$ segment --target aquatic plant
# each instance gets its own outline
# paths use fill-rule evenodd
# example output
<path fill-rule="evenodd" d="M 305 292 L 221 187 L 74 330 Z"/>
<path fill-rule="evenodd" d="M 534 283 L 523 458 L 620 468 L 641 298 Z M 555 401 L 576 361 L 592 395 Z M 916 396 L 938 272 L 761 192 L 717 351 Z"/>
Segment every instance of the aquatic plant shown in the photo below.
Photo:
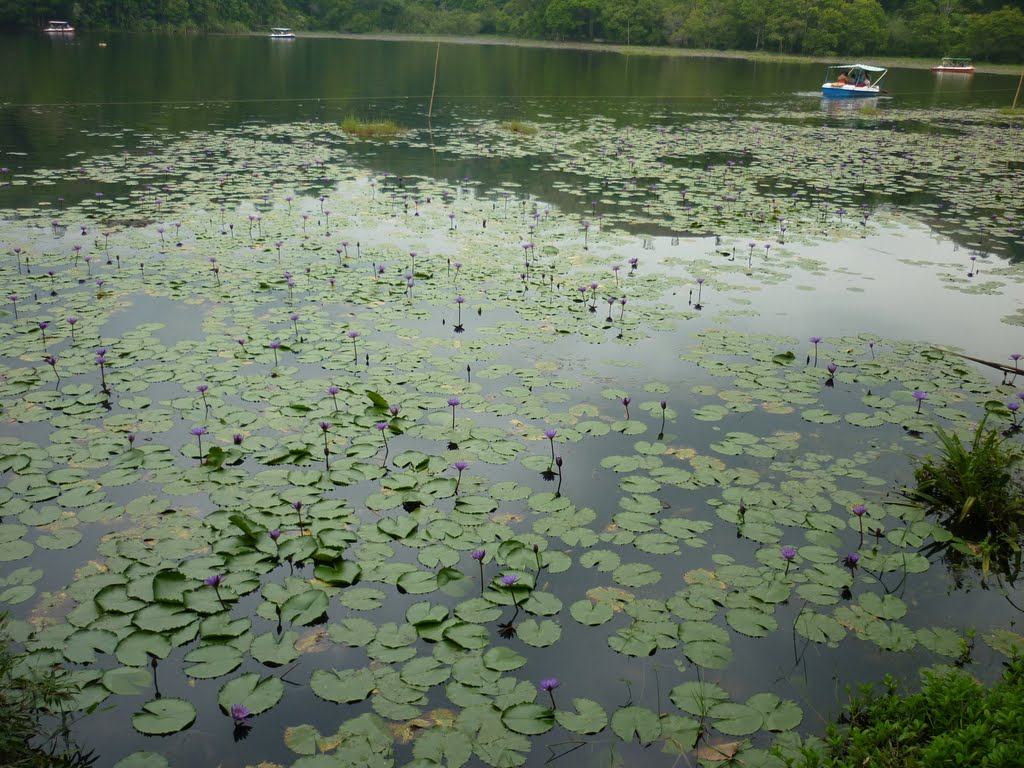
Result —
<path fill-rule="evenodd" d="M 1013 579 L 1021 570 L 1021 540 L 1024 533 L 1024 486 L 1020 467 L 1024 453 L 997 429 L 987 427 L 987 414 L 978 424 L 969 443 L 965 443 L 956 432 L 948 432 L 938 425 L 933 428 L 939 440 L 939 455 L 925 457 L 914 471 L 916 487 L 902 489 L 903 497 L 938 517 L 939 523 L 964 543 L 959 548 L 965 554 L 976 555 L 984 578 L 994 568 Z"/>
<path fill-rule="evenodd" d="M 551 461 L 553 465 L 555 459 L 554 444 L 554 438 L 558 435 L 557 430 L 553 429 L 548 429 L 544 431 L 544 436 L 549 440 L 549 444 L 551 452 Z"/>
<path fill-rule="evenodd" d="M 928 393 L 920 390 L 914 390 L 913 397 L 916 401 L 917 405 L 916 413 L 919 414 L 923 403 L 928 397 Z"/>
<path fill-rule="evenodd" d="M 203 426 L 196 426 L 191 429 L 190 433 L 197 438 L 197 451 L 200 464 L 204 463 L 204 454 L 202 448 L 202 436 L 207 433 L 207 428 Z"/>
<path fill-rule="evenodd" d="M 551 701 L 551 706 L 552 710 L 556 709 L 556 704 L 552 692 L 560 686 L 560 681 L 556 678 L 548 678 L 540 681 L 539 685 L 539 689 L 548 693 Z"/>
<path fill-rule="evenodd" d="M 61 379 L 56 369 L 57 357 L 53 355 L 47 355 L 43 361 L 50 365 L 56 378 L 58 387 L 60 383 Z"/>
<path fill-rule="evenodd" d="M 340 122 L 341 129 L 346 133 L 363 138 L 392 138 L 401 134 L 405 131 L 394 121 L 389 119 L 381 120 L 364 120 L 355 116 L 348 116 Z"/>
<path fill-rule="evenodd" d="M 206 394 L 209 388 L 208 384 L 200 384 L 195 387 L 195 390 L 201 395 L 204 406 L 204 409 L 208 411 L 210 409 L 210 405 L 207 399 Z"/>
<path fill-rule="evenodd" d="M 520 135 L 529 136 L 535 135 L 538 131 L 537 127 L 530 123 L 520 120 L 508 120 L 503 121 L 499 124 L 501 128 L 512 133 Z"/>
<path fill-rule="evenodd" d="M 785 568 L 784 575 L 788 576 L 788 572 L 791 564 L 797 555 L 797 549 L 791 546 L 785 546 L 780 550 L 780 554 L 785 564 Z"/>
<path fill-rule="evenodd" d="M 813 363 L 816 368 L 818 357 L 818 345 L 822 340 L 822 338 L 818 336 L 813 336 L 808 339 L 814 346 L 814 361 Z"/>
<path fill-rule="evenodd" d="M 471 551 L 470 555 L 472 559 L 478 562 L 480 575 L 480 584 L 481 594 L 483 594 L 485 582 L 484 579 L 484 572 L 483 561 L 486 556 L 486 551 L 483 549 L 476 549 Z"/>
<path fill-rule="evenodd" d="M 469 467 L 469 463 L 465 461 L 457 461 L 451 467 L 457 471 L 457 478 L 454 493 L 457 494 L 459 489 L 464 471 Z"/>

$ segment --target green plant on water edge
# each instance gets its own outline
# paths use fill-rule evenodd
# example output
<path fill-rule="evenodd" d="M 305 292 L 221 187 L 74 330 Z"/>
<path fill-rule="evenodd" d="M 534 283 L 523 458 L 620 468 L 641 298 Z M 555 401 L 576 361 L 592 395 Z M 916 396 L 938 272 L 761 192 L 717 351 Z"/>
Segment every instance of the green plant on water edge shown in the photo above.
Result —
<path fill-rule="evenodd" d="M 7 614 L 0 614 L 0 766 L 7 768 L 89 768 L 99 757 L 91 752 L 86 753 L 71 742 L 69 732 L 72 723 L 68 716 L 80 687 L 60 669 L 51 667 L 40 669 L 25 664 L 25 657 L 12 649 L 11 640 L 6 631 Z M 44 722 L 58 712 L 56 727 L 48 728 Z M 85 711 L 90 714 L 94 706 Z"/>
<path fill-rule="evenodd" d="M 522 135 L 535 135 L 538 131 L 537 127 L 527 122 L 519 120 L 508 120 L 500 123 L 500 127 L 510 132 Z"/>
<path fill-rule="evenodd" d="M 1004 663 L 1003 679 L 987 688 L 962 670 L 944 666 L 922 671 L 923 687 L 919 693 L 904 696 L 898 693 L 899 683 L 889 675 L 883 681 L 884 691 L 879 694 L 872 685 L 865 685 L 853 696 L 837 722 L 828 724 L 824 740 L 809 739 L 801 745 L 775 746 L 773 750 L 789 768 L 1004 768 L 1024 765 L 1024 660 L 1016 655 Z"/>
<path fill-rule="evenodd" d="M 355 116 L 348 116 L 341 123 L 342 130 L 350 134 L 365 138 L 378 138 L 391 137 L 401 134 L 405 130 L 392 120 L 380 120 L 372 121 L 364 120 Z"/>
<path fill-rule="evenodd" d="M 1021 555 L 1022 521 L 1024 514 L 1024 492 L 1019 465 L 1024 455 L 1019 447 L 1008 444 L 1009 437 L 997 429 L 986 428 L 987 414 L 979 423 L 970 444 L 965 444 L 956 433 L 949 433 L 936 424 L 935 431 L 941 444 L 938 457 L 926 456 L 914 472 L 917 487 L 903 489 L 902 494 L 912 504 L 923 507 L 938 518 L 938 522 L 955 537 L 950 541 L 931 546 L 933 550 L 944 549 L 952 565 L 961 565 L 964 560 L 977 563 L 984 580 L 993 571 L 1013 582 L 1020 574 L 1022 563 Z"/>

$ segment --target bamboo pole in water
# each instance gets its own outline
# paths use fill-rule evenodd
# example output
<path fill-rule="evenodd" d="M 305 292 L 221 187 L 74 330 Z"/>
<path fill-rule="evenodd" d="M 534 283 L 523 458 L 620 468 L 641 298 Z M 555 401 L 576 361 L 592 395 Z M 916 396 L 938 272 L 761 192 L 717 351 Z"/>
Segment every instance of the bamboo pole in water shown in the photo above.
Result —
<path fill-rule="evenodd" d="M 434 73 L 431 94 L 427 117 L 430 118 L 432 115 L 432 109 L 436 88 L 438 68 L 440 47 L 440 43 L 438 43 L 436 51 L 435 60 Z"/>
<path fill-rule="evenodd" d="M 1022 85 L 1024 85 L 1024 74 L 1023 72 L 1017 88 L 1011 109 L 1016 109 L 1021 92 Z"/>

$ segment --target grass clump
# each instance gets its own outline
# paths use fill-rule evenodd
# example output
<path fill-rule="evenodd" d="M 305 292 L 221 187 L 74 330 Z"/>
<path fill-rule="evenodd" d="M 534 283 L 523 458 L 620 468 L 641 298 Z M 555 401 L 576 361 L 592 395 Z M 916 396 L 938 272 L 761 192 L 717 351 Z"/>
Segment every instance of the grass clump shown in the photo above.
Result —
<path fill-rule="evenodd" d="M 6 617 L 0 614 L 0 766 L 7 768 L 86 768 L 94 763 L 98 756 L 84 752 L 70 741 L 66 713 L 70 711 L 79 686 L 71 681 L 64 672 L 53 668 L 38 670 L 24 663 L 24 657 L 11 649 L 10 640 L 5 630 Z M 47 730 L 43 722 L 55 713 L 61 713 L 61 720 L 57 727 Z"/>
<path fill-rule="evenodd" d="M 1023 457 L 1020 448 L 1008 443 L 1008 438 L 998 430 L 986 428 L 987 417 L 980 422 L 970 443 L 966 445 L 958 435 L 949 433 L 936 425 L 935 431 L 940 441 L 940 453 L 937 457 L 927 456 L 915 471 L 916 488 L 904 490 L 904 495 L 911 502 L 936 515 L 940 524 L 955 537 L 949 544 L 964 555 L 978 559 L 984 579 L 992 569 L 1015 580 L 1021 569 L 1022 517 L 1024 513 L 1024 488 L 1021 483 L 1020 464 Z"/>
<path fill-rule="evenodd" d="M 535 135 L 538 131 L 537 127 L 527 122 L 516 120 L 508 120 L 500 123 L 500 127 L 508 131 L 519 135 L 530 136 Z"/>
<path fill-rule="evenodd" d="M 348 116 L 341 123 L 342 130 L 349 134 L 365 138 L 389 138 L 400 134 L 404 131 L 398 124 L 391 120 L 381 120 L 369 121 L 353 116 Z"/>
<path fill-rule="evenodd" d="M 1002 680 L 990 687 L 983 686 L 964 671 L 949 666 L 923 671 L 924 686 L 919 693 L 903 696 L 898 693 L 898 683 L 890 676 L 885 677 L 883 693 L 878 694 L 870 684 L 855 694 L 838 722 L 829 724 L 824 742 L 809 740 L 797 753 L 782 757 L 788 768 L 967 768 L 1006 768 L 1024 765 L 1024 659 L 1014 658 L 1006 662 Z"/>

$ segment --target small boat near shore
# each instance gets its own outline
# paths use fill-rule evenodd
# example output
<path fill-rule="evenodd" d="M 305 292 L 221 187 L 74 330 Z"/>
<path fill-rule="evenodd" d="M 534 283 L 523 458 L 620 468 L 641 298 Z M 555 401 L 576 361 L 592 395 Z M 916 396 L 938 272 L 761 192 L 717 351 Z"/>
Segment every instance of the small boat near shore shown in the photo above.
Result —
<path fill-rule="evenodd" d="M 881 92 L 879 84 L 887 72 L 886 68 L 860 64 L 840 64 L 827 67 L 826 79 L 821 88 L 823 96 L 834 98 L 852 98 L 878 96 Z"/>
<path fill-rule="evenodd" d="M 296 34 L 289 28 L 277 27 L 275 28 L 271 28 L 270 37 L 273 39 L 294 39 Z"/>
<path fill-rule="evenodd" d="M 944 57 L 939 65 L 931 67 L 931 72 L 942 73 L 965 74 L 974 74 L 975 68 L 972 64 L 970 58 L 960 58 Z"/>
<path fill-rule="evenodd" d="M 72 33 L 76 30 L 69 22 L 58 20 L 50 20 L 47 27 L 43 31 L 47 33 Z"/>

